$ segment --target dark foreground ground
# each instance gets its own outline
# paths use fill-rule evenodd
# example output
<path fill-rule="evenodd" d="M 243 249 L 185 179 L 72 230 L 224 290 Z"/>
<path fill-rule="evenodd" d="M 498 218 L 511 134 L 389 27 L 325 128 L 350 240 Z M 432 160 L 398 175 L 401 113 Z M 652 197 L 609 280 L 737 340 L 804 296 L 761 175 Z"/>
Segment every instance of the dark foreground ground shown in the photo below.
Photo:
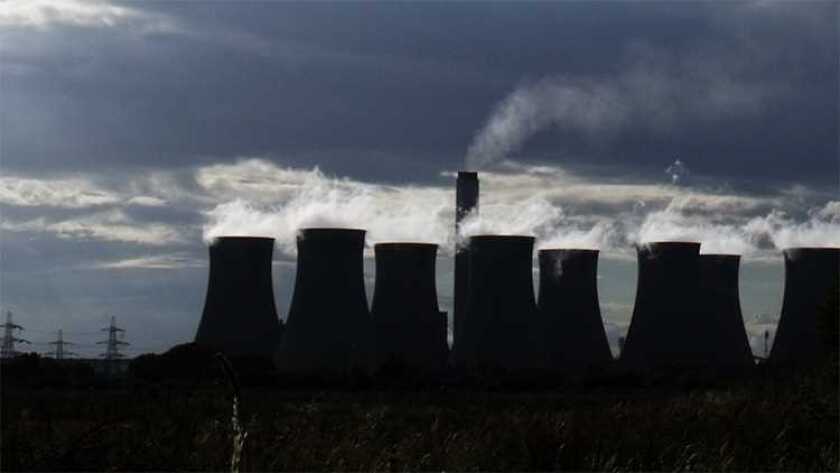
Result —
<path fill-rule="evenodd" d="M 411 391 L 372 389 L 339 391 L 242 388 L 240 418 L 246 433 L 241 470 L 331 471 L 336 470 L 495 470 L 579 470 L 821 471 L 838 471 L 838 390 L 836 366 L 815 373 L 757 374 L 752 379 L 724 386 L 680 388 L 665 383 L 657 386 L 630 383 L 626 385 L 574 386 L 533 391 L 439 388 Z M 2 470 L 57 471 L 229 470 L 234 439 L 230 390 L 224 383 L 194 388 L 163 383 L 125 384 L 117 386 L 46 388 L 3 386 L 2 397 Z"/>

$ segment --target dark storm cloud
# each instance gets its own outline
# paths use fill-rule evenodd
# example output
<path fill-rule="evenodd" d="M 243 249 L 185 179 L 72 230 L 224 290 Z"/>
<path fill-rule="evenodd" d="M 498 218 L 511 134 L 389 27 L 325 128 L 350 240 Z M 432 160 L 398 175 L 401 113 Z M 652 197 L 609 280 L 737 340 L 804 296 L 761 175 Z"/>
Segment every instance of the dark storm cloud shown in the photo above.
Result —
<path fill-rule="evenodd" d="M 709 175 L 809 181 L 830 184 L 836 179 L 837 81 L 836 3 L 826 2 L 787 4 L 740 3 L 662 3 L 414 4 L 170 3 L 123 4 L 149 17 L 106 28 L 56 23 L 40 29 L 5 24 L 2 35 L 4 46 L 3 166 L 20 170 L 42 167 L 72 169 L 150 165 L 159 167 L 217 161 L 245 155 L 275 156 L 286 165 L 319 165 L 326 171 L 383 181 L 433 179 L 441 168 L 459 168 L 469 143 L 496 103 L 521 82 L 559 75 L 607 81 L 624 71 L 638 48 L 653 48 L 656 67 L 680 69 L 679 79 L 724 72 L 747 90 L 770 85 L 778 89 L 757 113 L 719 120 L 687 118 L 664 134 L 634 125 L 622 130 L 608 147 L 592 146 L 575 133 L 546 132 L 535 137 L 521 153 L 555 160 L 558 149 L 582 162 L 660 169 L 679 153 L 697 170 Z"/>

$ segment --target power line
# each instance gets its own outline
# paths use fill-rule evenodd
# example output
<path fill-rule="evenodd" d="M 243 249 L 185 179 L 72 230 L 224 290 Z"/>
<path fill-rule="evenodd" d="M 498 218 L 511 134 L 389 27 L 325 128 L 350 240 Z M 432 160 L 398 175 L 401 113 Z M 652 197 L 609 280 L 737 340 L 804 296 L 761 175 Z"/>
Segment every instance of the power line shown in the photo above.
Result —
<path fill-rule="evenodd" d="M 71 335 L 97 335 L 102 331 L 97 330 L 95 331 L 64 331 L 64 334 Z M 53 330 L 33 329 L 27 329 L 27 332 L 30 332 L 42 334 L 51 334 L 55 332 Z"/>

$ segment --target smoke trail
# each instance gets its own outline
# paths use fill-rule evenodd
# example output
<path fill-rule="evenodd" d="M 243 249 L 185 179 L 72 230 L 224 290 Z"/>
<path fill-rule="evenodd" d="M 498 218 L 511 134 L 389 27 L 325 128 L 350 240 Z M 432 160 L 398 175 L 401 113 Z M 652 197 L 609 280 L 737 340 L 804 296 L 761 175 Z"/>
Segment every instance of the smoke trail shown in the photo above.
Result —
<path fill-rule="evenodd" d="M 672 164 L 666 168 L 665 172 L 670 176 L 672 184 L 677 185 L 686 184 L 687 179 L 690 174 L 688 167 L 680 160 L 676 159 L 673 164 Z"/>
<path fill-rule="evenodd" d="M 659 51 L 641 47 L 628 52 L 628 68 L 619 74 L 608 77 L 549 77 L 521 84 L 495 106 L 490 115 L 469 146 L 465 158 L 466 169 L 479 170 L 512 157 L 536 133 L 551 128 L 579 133 L 590 142 L 605 146 L 616 133 L 629 127 L 652 130 L 661 133 L 666 132 L 679 121 L 694 120 L 718 120 L 758 111 L 770 95 L 779 93 L 780 87 L 767 83 L 757 83 L 733 76 L 729 68 L 716 63 L 702 64 L 686 59 L 670 58 Z"/>
<path fill-rule="evenodd" d="M 620 98 L 620 91 L 611 85 L 558 78 L 547 78 L 517 88 L 497 106 L 468 149 L 466 160 L 466 169 L 481 169 L 490 164 L 502 161 L 521 148 L 525 141 L 538 132 L 552 126 L 565 129 L 584 131 L 593 134 L 617 128 L 625 119 L 628 111 L 626 105 Z"/>

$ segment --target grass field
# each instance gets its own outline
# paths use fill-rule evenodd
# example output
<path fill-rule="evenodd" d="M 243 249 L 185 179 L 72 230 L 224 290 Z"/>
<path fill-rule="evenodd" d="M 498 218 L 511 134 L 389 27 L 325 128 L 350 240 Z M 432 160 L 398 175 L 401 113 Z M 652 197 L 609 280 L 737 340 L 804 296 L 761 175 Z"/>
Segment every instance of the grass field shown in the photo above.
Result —
<path fill-rule="evenodd" d="M 542 470 L 838 471 L 838 392 L 836 367 L 809 374 L 760 375 L 727 387 L 573 386 L 531 392 L 442 388 L 417 391 L 379 390 L 294 390 L 271 388 L 244 388 L 241 394 L 241 421 L 247 433 L 241 470 L 347 471 L 372 470 L 486 470 L 505 471 Z M 231 398 L 225 383 L 192 389 L 182 386 L 146 383 L 94 389 L 4 387 L 2 394 L 2 471 L 56 471 L 229 470 L 232 449 Z"/>

